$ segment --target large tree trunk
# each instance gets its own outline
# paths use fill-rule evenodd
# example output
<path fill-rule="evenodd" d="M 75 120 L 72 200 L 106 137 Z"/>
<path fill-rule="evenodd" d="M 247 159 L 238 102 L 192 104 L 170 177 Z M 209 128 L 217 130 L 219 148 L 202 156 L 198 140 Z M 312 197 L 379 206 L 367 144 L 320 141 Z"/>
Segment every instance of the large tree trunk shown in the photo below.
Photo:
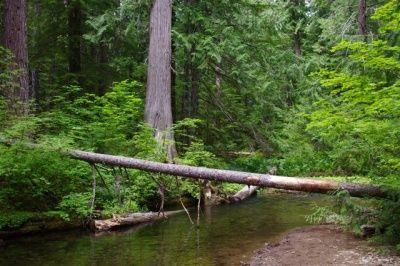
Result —
<path fill-rule="evenodd" d="M 68 21 L 68 54 L 69 72 L 76 74 L 81 71 L 81 37 L 82 33 L 81 32 L 82 16 L 81 5 L 79 0 L 69 0 Z"/>
<path fill-rule="evenodd" d="M 364 35 L 364 39 L 366 39 L 367 33 L 367 14 L 366 16 L 367 7 L 366 0 L 359 0 L 358 9 L 358 24 L 359 32 L 363 37 Z"/>
<path fill-rule="evenodd" d="M 17 82 L 19 86 L 8 93 L 7 97 L 10 102 L 10 108 L 21 114 L 27 114 L 29 110 L 28 106 L 29 98 L 29 81 L 28 62 L 27 39 L 26 12 L 26 0 L 5 0 L 4 36 L 4 44 L 13 54 L 15 58 L 16 66 L 20 71 L 18 75 Z"/>
<path fill-rule="evenodd" d="M 293 37 L 293 41 L 292 45 L 294 51 L 297 56 L 301 56 L 302 52 L 301 44 L 302 34 L 302 30 L 298 25 L 300 22 L 305 16 L 304 11 L 305 7 L 305 3 L 304 0 L 291 0 L 290 5 L 290 22 L 293 28 L 294 28 Z"/>
<path fill-rule="evenodd" d="M 174 141 L 174 136 L 171 130 L 172 123 L 171 96 L 171 33 L 172 5 L 171 0 L 155 0 L 151 11 L 150 22 L 149 67 L 148 65 L 146 98 L 145 113 L 145 121 L 155 129 L 155 137 L 161 143 L 166 146 L 168 155 L 168 160 L 172 161 L 177 154 Z"/>
<path fill-rule="evenodd" d="M 294 51 L 297 56 L 301 56 L 302 53 L 301 48 L 301 32 L 298 31 L 293 34 L 293 47 Z"/>
<path fill-rule="evenodd" d="M 199 77 L 198 72 L 194 64 L 193 59 L 193 54 L 196 49 L 196 43 L 191 43 L 190 47 L 184 49 L 184 87 L 182 101 L 182 118 L 189 118 L 196 117 L 198 112 L 198 107 L 199 103 L 198 98 L 198 81 Z M 189 36 L 195 33 L 197 30 L 196 24 L 192 20 L 194 19 L 187 14 L 185 25 L 185 34 Z M 185 0 L 184 2 L 188 9 L 193 9 L 194 0 Z"/>
<path fill-rule="evenodd" d="M 106 46 L 102 44 L 103 45 L 100 45 L 98 53 L 99 53 L 98 58 L 99 56 L 99 65 L 101 66 L 101 70 L 100 70 L 102 74 L 99 78 L 98 91 L 98 95 L 102 96 L 106 93 L 107 85 L 107 70 L 108 57 L 107 50 Z"/>
<path fill-rule="evenodd" d="M 389 193 L 386 191 L 374 186 L 362 184 L 344 183 L 340 183 L 333 181 L 328 181 L 280 176 L 265 174 L 260 174 L 244 172 L 197 167 L 182 165 L 160 163 L 151 161 L 143 160 L 120 156 L 115 156 L 75 150 L 68 153 L 73 158 L 86 161 L 90 163 L 98 163 L 128 168 L 132 168 L 146 171 L 186 177 L 195 179 L 212 180 L 236 183 L 265 187 L 310 192 L 325 193 L 341 189 L 346 190 L 353 196 L 365 196 L 388 197 Z"/>

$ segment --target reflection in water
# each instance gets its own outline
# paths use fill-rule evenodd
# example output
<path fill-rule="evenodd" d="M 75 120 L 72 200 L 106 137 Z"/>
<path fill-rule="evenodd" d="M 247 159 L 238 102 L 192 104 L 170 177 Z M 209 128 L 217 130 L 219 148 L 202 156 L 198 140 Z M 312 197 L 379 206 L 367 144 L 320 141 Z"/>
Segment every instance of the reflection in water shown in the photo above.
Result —
<path fill-rule="evenodd" d="M 94 235 L 83 232 L 72 232 L 25 238 L 6 242 L 5 246 L 0 248 L 0 265 L 58 265 L 152 265 L 240 265 L 240 261 L 246 261 L 250 259 L 254 251 L 271 241 L 287 230 L 307 224 L 304 216 L 311 213 L 315 202 L 326 204 L 328 200 L 326 196 L 313 195 L 309 196 L 290 194 L 263 194 L 238 204 L 204 208 L 199 230 L 190 224 L 185 213 L 174 215 L 169 220 L 157 222 L 144 226 L 133 227 L 123 231 L 105 233 Z"/>

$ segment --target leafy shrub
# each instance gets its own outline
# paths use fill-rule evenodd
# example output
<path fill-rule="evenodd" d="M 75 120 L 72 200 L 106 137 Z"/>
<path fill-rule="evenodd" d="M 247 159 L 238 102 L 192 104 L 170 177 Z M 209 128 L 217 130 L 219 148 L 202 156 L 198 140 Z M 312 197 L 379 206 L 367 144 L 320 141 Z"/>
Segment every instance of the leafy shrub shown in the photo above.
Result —
<path fill-rule="evenodd" d="M 265 173 L 269 171 L 273 166 L 277 166 L 279 163 L 278 159 L 273 161 L 267 158 L 263 154 L 259 153 L 255 153 L 255 154 L 248 156 L 244 156 L 236 158 L 231 164 L 231 168 L 243 171 L 259 173 Z"/>
<path fill-rule="evenodd" d="M 0 215 L 0 230 L 7 230 L 16 229 L 22 226 L 23 225 L 28 221 L 36 216 L 37 214 L 29 212 L 17 212 L 13 211 L 15 212 L 1 212 Z"/>
<path fill-rule="evenodd" d="M 61 212 L 61 217 L 67 220 L 69 220 L 71 216 L 77 218 L 87 218 L 91 213 L 91 205 L 90 203 L 92 199 L 92 194 L 88 192 L 83 192 L 85 193 L 72 193 L 64 197 L 63 198 L 61 202 L 59 204 L 58 208 Z"/>
<path fill-rule="evenodd" d="M 318 81 L 321 92 L 312 102 L 307 102 L 293 111 L 295 115 L 289 115 L 283 134 L 277 140 L 283 156 L 281 167 L 285 172 L 294 173 L 318 173 L 347 175 L 398 176 L 400 172 L 399 164 L 400 142 L 399 120 L 400 114 L 400 89 L 399 76 L 400 64 L 398 55 L 400 51 L 400 47 L 390 40 L 390 36 L 399 30 L 392 27 L 396 23 L 399 11 L 395 1 L 390 1 L 377 10 L 373 18 L 381 20 L 380 36 L 371 42 L 357 42 L 343 41 L 335 46 L 332 51 L 344 67 L 323 68 L 313 74 L 312 78 Z"/>

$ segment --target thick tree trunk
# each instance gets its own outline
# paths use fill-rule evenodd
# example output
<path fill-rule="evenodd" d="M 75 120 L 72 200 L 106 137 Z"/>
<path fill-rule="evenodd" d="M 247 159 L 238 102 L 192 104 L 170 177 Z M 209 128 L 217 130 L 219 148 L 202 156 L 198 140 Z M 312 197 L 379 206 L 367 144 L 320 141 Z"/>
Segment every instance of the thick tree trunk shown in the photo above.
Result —
<path fill-rule="evenodd" d="M 10 102 L 10 108 L 19 113 L 24 114 L 28 114 L 29 90 L 29 81 L 28 62 L 27 39 L 26 12 L 26 0 L 5 0 L 4 36 L 4 44 L 13 54 L 15 58 L 16 66 L 20 71 L 17 80 L 18 87 L 9 92 L 6 96 Z"/>
<path fill-rule="evenodd" d="M 171 0 L 155 0 L 151 11 L 150 22 L 149 67 L 148 65 L 146 98 L 145 113 L 145 121 L 156 130 L 155 137 L 161 143 L 166 146 L 169 160 L 170 162 L 177 154 L 174 141 L 174 136 L 171 130 L 172 123 L 171 96 L 171 33 L 172 5 Z"/>
<path fill-rule="evenodd" d="M 298 25 L 300 22 L 305 16 L 304 12 L 305 4 L 304 0 L 291 0 L 290 5 L 290 24 L 291 22 L 293 29 L 294 27 L 292 47 L 293 46 L 294 51 L 297 56 L 301 56 L 302 52 L 301 43 L 302 34 L 302 30 Z"/>
<path fill-rule="evenodd" d="M 134 213 L 123 215 L 114 215 L 114 217 L 110 219 L 102 220 L 93 220 L 91 226 L 91 230 L 99 232 L 100 231 L 107 231 L 111 230 L 125 226 L 129 226 L 138 224 L 143 223 L 151 222 L 162 219 L 166 219 L 170 215 L 184 211 L 182 209 L 177 211 L 169 211 L 162 214 L 155 212 L 138 213 Z"/>
<path fill-rule="evenodd" d="M 76 0 L 69 0 L 68 21 L 68 52 L 69 72 L 75 74 L 81 72 L 81 35 L 82 13 L 81 8 L 80 1 Z"/>
<path fill-rule="evenodd" d="M 297 56 L 301 56 L 302 53 L 301 48 L 301 33 L 298 31 L 293 34 L 293 47 L 294 51 Z"/>
<path fill-rule="evenodd" d="M 102 74 L 100 78 L 99 76 L 98 95 L 102 96 L 106 93 L 107 85 L 107 68 L 108 58 L 107 49 L 105 45 L 100 45 L 98 53 L 99 53 L 98 58 L 99 56 L 99 64 L 101 67 L 101 72 Z"/>
<path fill-rule="evenodd" d="M 40 99 L 40 89 L 39 78 L 39 74 L 37 70 L 36 69 L 32 69 L 30 72 L 30 93 L 30 98 L 35 100 L 38 103 Z"/>
<path fill-rule="evenodd" d="M 193 45 L 190 49 L 185 51 L 184 79 L 185 79 L 184 89 L 182 101 L 182 114 L 183 118 L 187 118 L 196 117 L 198 110 L 198 74 L 192 62 L 192 53 L 194 52 L 195 48 Z"/>
<path fill-rule="evenodd" d="M 367 33 L 367 14 L 366 16 L 367 7 L 366 0 L 359 0 L 358 9 L 358 24 L 359 32 L 363 37 L 364 35 L 364 39 L 366 39 Z"/>
<path fill-rule="evenodd" d="M 365 196 L 388 197 L 388 192 L 374 186 L 362 184 L 344 183 L 340 183 L 333 181 L 328 181 L 280 176 L 265 174 L 259 174 L 244 172 L 197 167 L 182 165 L 160 163 L 151 161 L 143 160 L 120 156 L 115 156 L 75 150 L 68 153 L 73 158 L 86 161 L 90 163 L 98 163 L 128 168 L 132 168 L 151 172 L 160 173 L 198 179 L 222 181 L 256 186 L 309 192 L 324 193 L 342 189 L 348 191 L 353 196 Z"/>
<path fill-rule="evenodd" d="M 199 103 L 198 96 L 198 84 L 199 76 L 196 67 L 193 62 L 193 54 L 196 49 L 196 44 L 192 42 L 189 48 L 185 48 L 184 53 L 184 88 L 182 100 L 182 117 L 187 118 L 196 117 L 198 113 L 198 107 Z M 185 25 L 185 33 L 189 36 L 193 34 L 197 31 L 196 26 L 193 22 L 193 18 L 187 14 Z M 184 2 L 188 9 L 193 8 L 193 0 L 185 0 Z"/>

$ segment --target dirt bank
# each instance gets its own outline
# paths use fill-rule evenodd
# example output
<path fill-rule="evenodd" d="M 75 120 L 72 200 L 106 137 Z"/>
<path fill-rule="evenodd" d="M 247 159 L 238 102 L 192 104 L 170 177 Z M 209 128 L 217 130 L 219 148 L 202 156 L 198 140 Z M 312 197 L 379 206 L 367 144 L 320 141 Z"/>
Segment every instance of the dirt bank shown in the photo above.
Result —
<path fill-rule="evenodd" d="M 385 256 L 376 254 L 371 247 L 367 246 L 367 242 L 356 238 L 350 234 L 342 232 L 333 226 L 312 226 L 291 231 L 278 242 L 270 244 L 266 244 L 264 248 L 258 250 L 250 263 L 244 264 L 253 266 L 258 265 L 278 266 L 285 265 L 305 265 L 309 266 L 314 265 L 369 265 L 373 266 L 384 265 L 400 265 L 400 257 L 396 256 Z"/>

